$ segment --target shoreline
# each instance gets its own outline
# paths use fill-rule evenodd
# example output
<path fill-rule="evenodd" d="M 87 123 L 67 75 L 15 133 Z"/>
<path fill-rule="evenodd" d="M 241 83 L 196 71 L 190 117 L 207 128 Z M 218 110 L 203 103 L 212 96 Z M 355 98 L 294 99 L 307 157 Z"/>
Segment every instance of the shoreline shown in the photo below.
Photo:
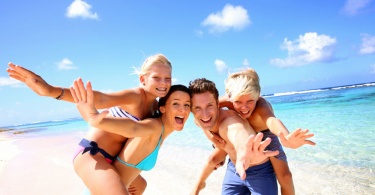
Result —
<path fill-rule="evenodd" d="M 0 148 L 1 152 L 0 161 L 0 194 L 14 195 L 21 194 L 81 194 L 83 190 L 84 185 L 76 175 L 73 169 L 71 151 L 76 147 L 77 137 L 70 135 L 59 135 L 57 136 L 52 136 L 32 137 L 17 139 L 10 138 L 0 141 Z M 2 151 L 6 151 L 4 156 Z"/>
<path fill-rule="evenodd" d="M 16 140 L 8 138 L 5 138 L 1 137 L 0 140 L 0 149 L 2 152 L 1 151 L 0 162 L 0 175 L 2 175 L 2 173 L 6 165 L 9 161 L 20 153 L 21 153 L 21 149 L 20 151 L 17 146 L 13 144 Z"/>
<path fill-rule="evenodd" d="M 82 132 L 14 139 L 10 137 L 0 139 L 0 148 L 1 152 L 0 161 L 0 194 L 14 195 L 19 194 L 82 194 L 84 187 L 83 183 L 73 170 L 72 159 L 73 154 L 79 141 L 84 136 Z M 296 194 L 346 194 L 350 193 L 359 194 L 375 194 L 375 175 L 371 169 L 345 166 L 341 165 L 325 165 L 311 162 L 306 163 L 289 160 L 289 166 L 293 175 Z M 140 174 L 147 180 L 148 185 L 144 194 L 147 195 L 170 194 L 189 194 L 196 181 L 203 166 L 211 151 L 193 147 L 185 146 L 178 146 L 166 144 L 161 147 L 155 168 L 150 171 L 144 171 Z M 221 194 L 221 185 L 226 169 L 226 165 L 224 165 L 210 175 L 206 183 L 206 188 L 201 191 L 201 195 Z M 360 173 L 360 178 L 353 175 L 353 173 Z"/>

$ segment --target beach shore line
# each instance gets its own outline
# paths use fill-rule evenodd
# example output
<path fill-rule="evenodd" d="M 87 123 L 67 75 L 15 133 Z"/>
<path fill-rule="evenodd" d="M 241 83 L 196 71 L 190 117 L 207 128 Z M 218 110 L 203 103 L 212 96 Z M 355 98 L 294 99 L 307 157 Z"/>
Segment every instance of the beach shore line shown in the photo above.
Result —
<path fill-rule="evenodd" d="M 19 153 L 22 152 L 12 143 L 16 140 L 6 139 L 1 139 L 0 142 L 1 157 L 0 158 L 0 175 L 3 175 L 1 174 L 4 169 L 5 166 L 8 162 L 10 160 L 14 157 Z"/>
<path fill-rule="evenodd" d="M 0 160 L 0 194 L 14 195 L 23 194 L 59 194 L 63 195 L 70 194 L 82 194 L 84 191 L 84 184 L 74 172 L 72 162 L 73 153 L 77 144 L 83 135 L 74 135 L 70 134 L 66 135 L 35 137 L 18 139 L 4 138 L 0 141 L 0 149 L 1 153 Z M 148 182 L 148 186 L 144 194 L 152 195 L 169 193 L 176 194 L 189 194 L 201 167 L 194 162 L 187 164 L 183 157 L 183 151 L 178 151 L 178 156 L 172 146 L 165 146 L 165 150 L 161 149 L 158 162 L 156 166 L 153 170 L 141 173 Z M 207 183 L 208 187 L 200 194 L 220 194 L 220 182 L 220 178 L 224 173 L 224 168 L 220 168 Z M 206 159 L 209 153 L 204 154 L 199 154 L 195 160 Z M 175 154 L 170 157 L 171 152 Z"/>
<path fill-rule="evenodd" d="M 72 164 L 72 152 L 75 148 L 79 138 L 77 136 L 65 135 L 38 137 L 15 139 L 9 139 L 0 141 L 0 149 L 1 153 L 0 160 L 0 194 L 14 195 L 23 194 L 81 194 L 83 190 L 84 185 L 74 171 Z"/>
<path fill-rule="evenodd" d="M 83 137 L 82 133 L 70 134 L 64 135 L 48 136 L 17 139 L 3 139 L 0 142 L 0 194 L 14 195 L 23 194 L 59 194 L 63 195 L 70 194 L 82 194 L 84 189 L 84 185 L 78 176 L 74 172 L 72 164 L 72 156 L 80 139 Z M 147 195 L 170 194 L 175 194 L 180 195 L 189 194 L 196 181 L 203 166 L 211 151 L 198 148 L 177 146 L 164 144 L 159 153 L 158 161 L 154 169 L 150 171 L 145 171 L 141 173 L 148 182 L 148 186 L 144 194 Z M 290 160 L 289 165 L 293 175 L 296 192 L 296 194 L 375 194 L 375 185 L 374 174 L 370 173 L 366 170 L 357 170 L 369 175 L 364 179 L 350 178 L 350 173 L 345 173 L 346 167 L 330 166 L 324 167 L 312 164 L 302 164 Z M 215 171 L 208 179 L 206 188 L 199 193 L 203 195 L 221 194 L 221 185 L 225 172 L 226 165 Z M 334 178 L 335 175 L 340 177 Z"/>

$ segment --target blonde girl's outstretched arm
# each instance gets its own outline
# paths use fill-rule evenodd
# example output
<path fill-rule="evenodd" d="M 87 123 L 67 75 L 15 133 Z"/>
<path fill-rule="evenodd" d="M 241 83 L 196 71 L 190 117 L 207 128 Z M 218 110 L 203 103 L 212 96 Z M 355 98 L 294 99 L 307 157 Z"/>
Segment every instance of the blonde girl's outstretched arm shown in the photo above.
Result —
<path fill-rule="evenodd" d="M 106 118 L 108 111 L 106 110 L 100 113 L 96 109 L 93 103 L 94 97 L 91 83 L 87 82 L 86 86 L 87 90 L 85 88 L 81 80 L 78 79 L 74 81 L 74 87 L 71 87 L 70 90 L 73 98 L 82 117 L 86 121 L 92 126 L 98 128 L 102 130 L 121 135 L 125 137 L 141 137 L 150 135 L 155 132 L 154 130 L 157 126 L 158 123 L 156 119 L 148 119 L 141 121 L 134 121 L 130 119 L 126 118 Z"/>
<path fill-rule="evenodd" d="M 18 65 L 14 64 L 10 62 L 9 61 L 7 70 L 8 74 L 11 78 L 15 79 L 25 84 L 26 85 L 37 94 L 41 96 L 43 96 L 55 98 L 59 100 L 62 100 L 70 102 L 74 102 L 72 97 L 71 96 L 68 88 L 65 88 L 53 86 L 46 82 L 42 77 L 31 71 Z"/>
<path fill-rule="evenodd" d="M 9 61 L 7 70 L 8 74 L 11 78 L 15 79 L 23 83 L 40 96 L 50 97 L 56 99 L 74 103 L 74 100 L 69 89 L 64 87 L 54 86 L 50 84 L 37 74 L 21 66 L 15 64 Z M 133 89 L 128 89 L 117 92 L 111 93 L 103 93 L 99 91 L 93 91 L 95 97 L 94 102 L 95 106 L 100 109 L 105 108 L 126 104 L 130 104 L 135 102 L 139 97 L 138 95 L 142 93 L 141 91 Z M 80 82 L 79 84 L 84 82 Z"/>

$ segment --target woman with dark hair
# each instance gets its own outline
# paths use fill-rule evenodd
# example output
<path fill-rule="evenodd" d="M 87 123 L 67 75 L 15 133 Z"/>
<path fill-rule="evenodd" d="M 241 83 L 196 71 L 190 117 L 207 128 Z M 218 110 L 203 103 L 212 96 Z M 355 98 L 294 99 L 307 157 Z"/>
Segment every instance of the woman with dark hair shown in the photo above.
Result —
<path fill-rule="evenodd" d="M 85 90 L 83 83 L 75 83 L 75 88 L 71 87 L 71 93 L 78 108 L 82 116 L 91 126 L 129 138 L 122 150 L 118 155 L 114 165 L 118 171 L 127 189 L 132 181 L 139 175 L 142 170 L 151 170 L 155 165 L 157 158 L 159 149 L 166 137 L 176 130 L 181 132 L 190 113 L 190 101 L 189 90 L 186 86 L 180 85 L 173 85 L 165 97 L 160 98 L 158 106 L 159 115 L 154 118 L 145 119 L 141 121 L 136 121 L 126 118 L 114 118 L 106 117 L 108 110 L 99 113 L 94 107 L 93 92 L 90 82 L 88 82 Z M 79 80 L 74 82 L 83 82 Z"/>

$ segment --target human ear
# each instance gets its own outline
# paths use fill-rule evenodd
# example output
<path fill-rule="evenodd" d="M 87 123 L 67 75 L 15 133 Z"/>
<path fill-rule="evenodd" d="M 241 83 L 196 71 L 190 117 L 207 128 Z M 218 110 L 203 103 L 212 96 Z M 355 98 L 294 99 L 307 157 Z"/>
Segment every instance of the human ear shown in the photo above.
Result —
<path fill-rule="evenodd" d="M 164 114 L 166 110 L 165 107 L 166 106 L 160 106 L 159 109 L 160 112 Z"/>
<path fill-rule="evenodd" d="M 140 82 L 144 87 L 145 85 L 145 79 L 143 74 L 141 77 L 140 75 Z"/>

